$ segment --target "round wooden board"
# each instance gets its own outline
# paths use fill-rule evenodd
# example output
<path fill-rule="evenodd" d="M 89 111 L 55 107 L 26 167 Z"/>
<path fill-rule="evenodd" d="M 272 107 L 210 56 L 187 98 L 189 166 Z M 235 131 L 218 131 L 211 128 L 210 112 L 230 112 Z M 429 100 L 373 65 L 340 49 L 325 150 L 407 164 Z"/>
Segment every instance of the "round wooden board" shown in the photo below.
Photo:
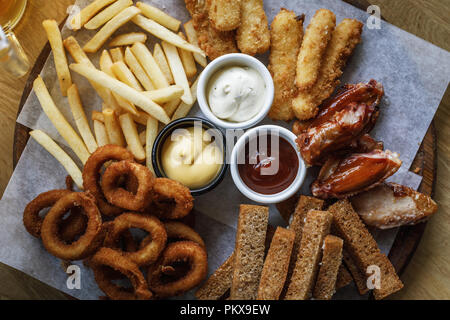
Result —
<path fill-rule="evenodd" d="M 419 191 L 428 195 L 433 196 L 435 187 L 437 162 L 436 149 L 436 136 L 434 124 L 432 122 L 413 163 L 410 170 L 424 177 L 423 178 Z M 397 271 L 401 275 L 411 259 L 420 241 L 427 223 L 422 223 L 415 226 L 401 227 L 396 238 L 393 246 L 389 254 L 389 258 Z M 51 50 L 48 42 L 36 61 L 25 86 L 18 110 L 19 114 L 32 89 L 33 81 L 41 71 Z M 29 139 L 29 133 L 30 129 L 16 122 L 14 138 L 13 153 L 13 161 L 14 169 Z M 365 0 L 344 0 L 364 10 L 367 8 Z"/>

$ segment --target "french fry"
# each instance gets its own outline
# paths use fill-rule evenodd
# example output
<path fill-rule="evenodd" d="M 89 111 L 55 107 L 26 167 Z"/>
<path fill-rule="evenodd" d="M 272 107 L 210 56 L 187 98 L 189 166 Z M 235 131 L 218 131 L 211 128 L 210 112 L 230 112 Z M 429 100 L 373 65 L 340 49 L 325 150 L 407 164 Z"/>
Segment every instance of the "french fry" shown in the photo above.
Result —
<path fill-rule="evenodd" d="M 139 124 L 146 126 L 148 118 L 150 118 L 150 116 L 146 113 L 142 111 L 138 111 L 138 114 L 136 115 L 131 115 L 134 121 Z"/>
<path fill-rule="evenodd" d="M 91 61 L 86 54 L 82 49 L 77 41 L 73 36 L 70 36 L 63 41 L 63 42 L 66 49 L 72 57 L 77 63 L 85 64 L 89 66 L 94 67 L 93 63 Z M 115 110 L 119 108 L 119 106 L 112 94 L 111 91 L 94 82 L 89 81 L 94 89 L 104 102 L 111 106 Z"/>
<path fill-rule="evenodd" d="M 133 0 L 118 0 L 105 9 L 99 13 L 85 24 L 83 27 L 90 30 L 97 29 L 106 23 L 126 8 L 129 7 L 133 4 Z"/>
<path fill-rule="evenodd" d="M 175 85 L 166 88 L 150 91 L 144 92 L 145 95 L 156 103 L 160 104 L 172 101 L 172 100 L 180 98 L 183 94 L 184 90 L 181 86 Z"/>
<path fill-rule="evenodd" d="M 152 162 L 152 152 L 154 143 L 156 138 L 158 134 L 158 122 L 155 118 L 149 117 L 147 121 L 146 130 L 146 141 L 145 145 L 146 155 L 146 164 L 149 169 L 154 173 L 154 170 Z"/>
<path fill-rule="evenodd" d="M 68 101 L 76 124 L 79 132 L 89 152 L 91 153 L 95 152 L 98 147 L 97 143 L 95 139 L 89 126 L 88 120 L 84 111 L 77 87 L 74 83 L 68 90 Z"/>
<path fill-rule="evenodd" d="M 172 31 L 177 32 L 179 29 L 181 22 L 177 19 L 169 15 L 157 8 L 142 2 L 137 2 L 136 5 L 141 11 L 144 16 L 155 21 L 165 27 L 172 30 Z"/>
<path fill-rule="evenodd" d="M 117 0 L 96 0 L 94 1 L 84 8 L 70 20 L 70 25 L 73 30 L 78 30 L 82 28 L 86 22 L 90 20 L 93 17 L 103 8 Z"/>
<path fill-rule="evenodd" d="M 117 145 L 123 147 L 125 147 L 125 140 L 122 131 L 121 127 L 118 121 L 117 116 L 113 110 L 109 108 L 107 108 L 103 110 L 104 119 L 104 123 L 109 140 L 111 144 Z"/>
<path fill-rule="evenodd" d="M 133 103 L 137 106 L 163 123 L 167 124 L 170 120 L 163 108 L 149 99 L 142 93 L 132 88 L 103 72 L 93 68 L 79 64 L 71 64 L 70 68 L 74 71 L 93 81 L 101 83 L 107 88 Z"/>
<path fill-rule="evenodd" d="M 125 62 L 144 88 L 145 90 L 150 91 L 155 89 L 155 88 L 151 80 L 134 55 L 129 47 L 127 47 L 125 51 Z"/>
<path fill-rule="evenodd" d="M 146 43 L 147 39 L 147 35 L 143 33 L 137 32 L 130 32 L 132 33 L 128 33 L 120 35 L 111 40 L 109 44 L 109 47 L 115 47 L 132 45 L 136 42 Z"/>
<path fill-rule="evenodd" d="M 206 57 L 205 53 L 197 46 L 191 44 L 184 40 L 174 33 L 163 26 L 154 21 L 144 17 L 141 15 L 137 15 L 132 18 L 132 22 L 151 34 L 162 40 L 170 43 L 173 45 L 189 51 L 195 52 L 205 57 Z"/>
<path fill-rule="evenodd" d="M 112 70 L 115 75 L 117 78 L 119 80 L 138 91 L 143 91 L 143 89 L 134 75 L 123 61 L 115 62 L 112 66 Z"/>
<path fill-rule="evenodd" d="M 112 70 L 113 61 L 112 60 L 107 50 L 104 50 L 101 55 L 100 58 L 100 67 L 101 71 L 102 71 L 111 77 L 115 79 L 116 79 L 115 75 Z M 116 93 L 111 90 L 111 92 L 118 104 L 123 110 L 130 112 L 133 114 L 137 113 L 136 107 L 130 102 Z M 117 109 L 114 109 L 116 112 L 117 113 Z"/>
<path fill-rule="evenodd" d="M 198 81 L 199 77 L 198 77 L 193 84 L 191 88 L 191 93 L 193 98 L 193 102 L 189 104 L 188 104 L 184 102 L 181 103 L 178 108 L 173 115 L 171 120 L 173 121 L 187 116 L 190 111 L 195 103 L 197 99 L 197 91 Z"/>
<path fill-rule="evenodd" d="M 130 151 L 138 161 L 142 161 L 145 159 L 146 155 L 145 151 L 140 141 L 138 132 L 135 124 L 133 120 L 130 115 L 127 113 L 120 116 L 119 120 L 121 128 Z"/>
<path fill-rule="evenodd" d="M 94 120 L 93 122 L 94 128 L 94 132 L 96 137 L 97 143 L 99 147 L 106 146 L 104 145 L 110 144 L 108 134 L 107 136 L 106 128 L 103 122 L 97 121 L 99 120 Z"/>
<path fill-rule="evenodd" d="M 153 55 L 156 62 L 160 68 L 167 80 L 168 80 L 169 84 L 175 84 L 174 79 L 163 50 L 162 49 L 159 43 L 155 43 Z"/>
<path fill-rule="evenodd" d="M 169 86 L 168 82 L 154 58 L 148 49 L 144 44 L 140 43 L 135 43 L 131 48 L 131 50 L 139 62 L 151 79 L 155 87 L 158 89 L 164 88 Z"/>
<path fill-rule="evenodd" d="M 192 104 L 194 103 L 189 84 L 185 71 L 176 47 L 169 43 L 163 41 L 162 44 L 165 53 L 176 84 L 184 88 L 184 93 L 181 100 L 187 104 Z"/>
<path fill-rule="evenodd" d="M 75 183 L 79 189 L 83 190 L 83 184 L 82 173 L 76 164 L 65 151 L 50 138 L 47 134 L 40 130 L 34 130 L 30 132 L 30 136 L 49 152 L 65 169 L 72 178 Z"/>
<path fill-rule="evenodd" d="M 46 32 L 53 53 L 55 66 L 60 85 L 60 88 L 63 96 L 67 96 L 67 92 L 68 88 L 72 85 L 71 75 L 68 66 L 67 58 L 65 53 L 61 35 L 57 22 L 54 20 L 45 20 L 42 24 Z"/>
<path fill-rule="evenodd" d="M 139 9 L 133 6 L 127 8 L 122 11 L 103 26 L 100 30 L 83 48 L 84 52 L 96 53 L 100 48 L 115 31 L 134 17 L 140 13 Z"/>
<path fill-rule="evenodd" d="M 187 77 L 190 78 L 196 75 L 197 73 L 197 69 L 195 61 L 192 53 L 183 49 L 178 48 L 179 55 L 181 59 L 185 72 Z M 179 31 L 179 36 L 183 38 L 184 39 L 186 39 L 183 33 Z"/>
<path fill-rule="evenodd" d="M 179 98 L 177 99 L 175 99 L 165 104 L 163 107 L 169 117 L 173 117 L 172 116 L 179 106 L 181 102 L 181 99 Z"/>
<path fill-rule="evenodd" d="M 40 76 L 38 76 L 33 83 L 33 88 L 42 108 L 59 133 L 79 158 L 83 164 L 86 162 L 90 155 L 82 139 L 78 135 L 65 118 L 61 112 L 56 106 L 46 87 L 44 82 Z"/>
<path fill-rule="evenodd" d="M 104 123 L 104 117 L 102 112 L 97 111 L 93 111 L 91 115 L 91 119 L 94 121 L 98 121 Z M 105 107 L 106 109 L 106 104 Z"/>
<path fill-rule="evenodd" d="M 119 61 L 123 61 L 124 59 L 124 51 L 122 47 L 118 47 L 116 48 L 110 49 L 110 55 L 114 63 Z"/>
<path fill-rule="evenodd" d="M 189 42 L 194 45 L 198 45 L 198 38 L 193 24 L 193 20 L 191 20 L 184 24 L 184 28 Z M 207 63 L 207 58 L 197 53 L 194 53 L 193 56 L 197 63 L 203 67 L 206 67 Z"/>
<path fill-rule="evenodd" d="M 139 139 L 143 147 L 144 146 L 146 145 L 146 130 L 145 130 L 140 133 L 139 134 Z"/>

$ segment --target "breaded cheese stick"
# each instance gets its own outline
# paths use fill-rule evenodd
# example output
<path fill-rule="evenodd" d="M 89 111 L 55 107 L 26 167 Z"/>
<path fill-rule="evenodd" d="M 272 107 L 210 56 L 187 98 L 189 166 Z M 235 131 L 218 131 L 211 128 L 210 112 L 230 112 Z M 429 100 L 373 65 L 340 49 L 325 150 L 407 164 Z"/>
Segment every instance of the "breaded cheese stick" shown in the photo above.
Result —
<path fill-rule="evenodd" d="M 214 28 L 220 31 L 230 31 L 238 28 L 241 22 L 241 0 L 208 0 L 211 2 L 209 10 L 209 14 L 210 20 Z"/>
<path fill-rule="evenodd" d="M 294 231 L 278 227 L 274 235 L 266 258 L 261 276 L 258 292 L 257 300 L 278 300 L 284 286 L 286 279 L 293 246 L 295 237 L 295 233 Z"/>
<path fill-rule="evenodd" d="M 323 58 L 318 79 L 313 87 L 307 91 L 300 91 L 298 95 L 293 101 L 293 107 L 296 117 L 300 120 L 307 120 L 317 116 L 318 108 L 324 101 L 331 96 L 334 91 L 339 84 L 339 79 L 343 72 L 342 69 L 345 65 L 347 60 L 361 40 L 361 36 L 363 27 L 362 23 L 356 20 L 348 19 L 344 19 L 336 28 Z"/>
<path fill-rule="evenodd" d="M 223 32 L 215 29 L 210 22 L 209 17 L 209 1 L 203 0 L 185 0 L 186 7 L 193 19 L 194 27 L 197 33 L 198 39 L 198 44 L 210 59 L 213 60 L 220 56 L 225 54 L 238 52 L 236 45 L 234 32 Z"/>
<path fill-rule="evenodd" d="M 296 84 L 300 91 L 304 91 L 310 89 L 317 81 L 323 57 L 336 25 L 336 17 L 332 11 L 325 9 L 320 9 L 315 14 L 307 28 L 301 48 L 298 56 L 297 69 Z"/>
<path fill-rule="evenodd" d="M 236 33 L 237 45 L 241 52 L 250 55 L 261 54 L 267 51 L 270 46 L 270 34 L 268 26 L 268 21 L 263 6 L 263 0 L 246 0 L 242 2 L 241 11 L 241 23 Z"/>
<path fill-rule="evenodd" d="M 271 47 L 269 61 L 269 70 L 271 73 L 274 81 L 275 93 L 274 100 L 268 116 L 273 120 L 280 120 L 289 121 L 293 119 L 295 115 L 292 109 L 292 99 L 296 96 L 297 89 L 295 85 L 296 71 L 293 67 L 296 63 L 303 37 L 303 24 L 304 16 L 297 18 L 295 12 L 282 8 L 273 21 L 271 25 Z"/>

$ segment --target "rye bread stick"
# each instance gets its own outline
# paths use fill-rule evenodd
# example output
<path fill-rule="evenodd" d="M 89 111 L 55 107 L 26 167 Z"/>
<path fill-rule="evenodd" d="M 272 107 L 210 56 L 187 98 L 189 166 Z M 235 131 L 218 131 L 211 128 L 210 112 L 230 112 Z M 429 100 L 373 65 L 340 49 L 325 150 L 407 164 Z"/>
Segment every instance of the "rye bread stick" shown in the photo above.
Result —
<path fill-rule="evenodd" d="M 344 263 L 341 263 L 336 281 L 336 290 L 338 290 L 350 284 L 353 280 L 352 276 L 348 270 Z"/>
<path fill-rule="evenodd" d="M 296 84 L 300 91 L 304 91 L 309 89 L 314 86 L 318 78 L 322 62 L 322 59 L 326 51 L 329 42 L 332 36 L 333 31 L 336 25 L 336 17 L 332 11 L 325 9 L 320 9 L 315 14 L 306 30 L 302 45 L 298 56 L 297 65 L 297 69 Z"/>
<path fill-rule="evenodd" d="M 322 254 L 321 249 L 324 239 L 329 233 L 333 216 L 328 211 L 322 211 L 312 210 L 308 212 L 303 230 L 301 242 L 297 257 L 297 261 L 290 281 L 287 283 L 288 287 L 285 298 L 287 300 L 305 300 L 311 297 L 312 292 L 317 275 L 320 260 Z"/>
<path fill-rule="evenodd" d="M 304 16 L 297 19 L 296 14 L 292 11 L 282 8 L 273 21 L 271 25 L 271 47 L 269 59 L 269 66 L 268 68 L 272 75 L 274 81 L 275 93 L 274 100 L 268 116 L 273 120 L 291 121 L 295 116 L 292 107 L 292 100 L 298 91 L 295 85 L 296 70 L 292 66 L 296 63 L 303 36 L 303 24 Z"/>
<path fill-rule="evenodd" d="M 299 91 L 298 95 L 293 101 L 293 109 L 296 116 L 299 120 L 309 120 L 317 115 L 318 108 L 326 99 L 330 97 L 339 84 L 339 79 L 343 72 L 342 70 L 345 65 L 347 60 L 361 40 L 361 36 L 363 27 L 362 23 L 356 20 L 344 19 L 336 28 L 332 34 L 332 37 L 324 55 L 317 80 L 311 89 L 304 91 Z"/>
<path fill-rule="evenodd" d="M 323 247 L 323 252 L 322 259 L 313 294 L 313 298 L 320 300 L 330 300 L 335 293 L 337 277 L 342 261 L 343 241 L 342 239 L 332 235 L 325 236 Z"/>
<path fill-rule="evenodd" d="M 367 277 L 362 273 L 361 272 L 352 259 L 349 254 L 345 249 L 343 252 L 343 259 L 344 263 L 349 271 L 355 283 L 355 285 L 360 295 L 365 295 L 369 290 L 367 287 Z"/>
<path fill-rule="evenodd" d="M 230 256 L 205 282 L 197 291 L 194 295 L 200 300 L 218 300 L 224 298 L 229 291 L 231 287 L 233 277 L 234 257 L 234 252 Z M 266 231 L 265 250 L 266 254 L 269 249 L 271 241 L 275 233 L 275 228 L 268 224 L 267 233 Z"/>
<path fill-rule="evenodd" d="M 250 205 L 241 205 L 236 236 L 235 253 L 233 277 L 232 285 L 230 291 L 230 298 L 233 300 L 252 300 L 256 299 L 261 274 L 263 267 L 264 261 L 265 243 L 269 213 L 269 207 Z"/>
<path fill-rule="evenodd" d="M 294 241 L 295 237 L 295 233 L 294 231 L 278 227 L 273 238 L 267 255 L 265 260 L 258 291 L 258 300 L 278 300 L 284 286 L 286 279 Z"/>
<path fill-rule="evenodd" d="M 246 0 L 242 1 L 241 12 L 241 23 L 236 33 L 236 38 L 238 47 L 242 53 L 248 54 L 250 55 L 261 54 L 267 51 L 270 46 L 270 34 L 268 26 L 268 21 L 263 6 L 263 0 Z"/>
<path fill-rule="evenodd" d="M 357 213 L 356 213 L 348 200 L 342 200 L 329 207 L 329 210 L 333 216 L 334 228 L 339 236 L 345 241 L 345 247 L 348 252 L 362 273 L 365 274 L 369 267 L 376 266 L 380 269 L 380 287 L 374 289 L 374 296 L 377 300 L 382 299 L 402 289 L 403 285 L 390 261 L 380 250 L 376 242 L 361 220 Z"/>

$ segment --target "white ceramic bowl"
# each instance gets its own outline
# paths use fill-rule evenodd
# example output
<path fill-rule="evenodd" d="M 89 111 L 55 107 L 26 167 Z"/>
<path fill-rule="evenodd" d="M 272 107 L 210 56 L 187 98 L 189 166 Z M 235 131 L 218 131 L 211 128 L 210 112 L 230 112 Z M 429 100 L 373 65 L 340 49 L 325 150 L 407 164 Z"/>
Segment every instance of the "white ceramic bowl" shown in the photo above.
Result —
<path fill-rule="evenodd" d="M 264 119 L 268 113 L 272 105 L 274 96 L 274 87 L 273 80 L 270 73 L 264 64 L 257 59 L 249 55 L 236 53 L 221 56 L 210 63 L 207 66 L 200 75 L 197 91 L 197 97 L 200 108 L 206 117 L 217 126 L 227 129 L 244 129 L 252 127 Z M 265 101 L 259 113 L 249 120 L 242 122 L 233 122 L 220 119 L 213 114 L 209 106 L 207 95 L 207 90 L 209 81 L 214 74 L 227 66 L 237 66 L 250 67 L 256 70 L 262 77 L 265 83 L 266 89 Z"/>
<path fill-rule="evenodd" d="M 306 173 L 306 166 L 299 152 L 297 151 L 299 166 L 296 178 L 288 188 L 279 193 L 271 195 L 262 194 L 254 191 L 245 184 L 241 178 L 238 170 L 237 157 L 245 152 L 245 146 L 251 136 L 253 136 L 263 129 L 267 130 L 268 133 L 273 132 L 278 132 L 279 136 L 283 138 L 292 145 L 295 150 L 297 150 L 296 139 L 296 135 L 287 129 L 274 125 L 264 125 L 248 130 L 244 135 L 240 137 L 233 149 L 230 161 L 230 166 L 232 178 L 236 186 L 244 196 L 254 201 L 267 204 L 278 203 L 287 199 L 294 195 L 301 187 L 304 181 Z"/>

